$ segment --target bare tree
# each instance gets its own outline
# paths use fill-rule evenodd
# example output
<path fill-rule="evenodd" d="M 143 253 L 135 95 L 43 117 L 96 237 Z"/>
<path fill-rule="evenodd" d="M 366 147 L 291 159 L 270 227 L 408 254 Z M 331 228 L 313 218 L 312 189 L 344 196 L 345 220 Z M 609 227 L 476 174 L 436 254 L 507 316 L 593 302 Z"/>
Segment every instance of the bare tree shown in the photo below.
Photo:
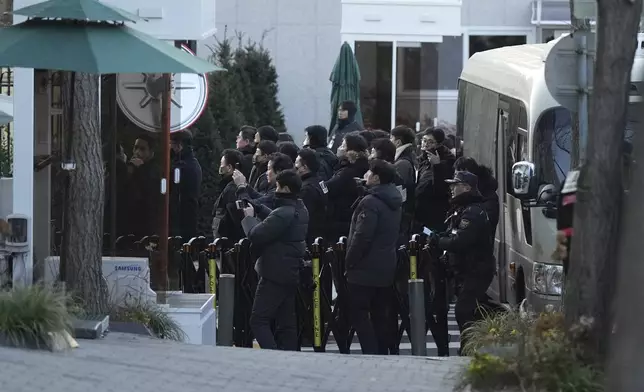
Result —
<path fill-rule="evenodd" d="M 66 182 L 63 230 L 62 277 L 68 290 L 81 299 L 87 311 L 94 314 L 103 314 L 107 307 L 107 286 L 102 275 L 102 239 L 104 192 L 104 168 L 102 154 L 99 102 L 99 92 L 100 76 L 83 73 L 66 73 L 62 88 L 64 113 L 68 115 L 65 125 L 69 142 L 68 147 L 71 151 L 70 155 L 76 163 L 76 169 L 68 172 L 68 178 Z"/>
<path fill-rule="evenodd" d="M 637 35 L 642 5 L 642 0 L 598 0 L 597 53 L 594 77 L 594 91 L 591 101 L 587 155 L 581 167 L 573 225 L 576 229 L 573 239 L 565 298 L 566 322 L 570 325 L 590 320 L 589 352 L 598 355 L 599 360 L 606 356 L 609 337 L 612 329 L 611 308 L 615 285 L 620 215 L 623 191 L 622 176 L 622 161 L 623 137 L 626 121 L 631 69 L 637 42 Z"/>

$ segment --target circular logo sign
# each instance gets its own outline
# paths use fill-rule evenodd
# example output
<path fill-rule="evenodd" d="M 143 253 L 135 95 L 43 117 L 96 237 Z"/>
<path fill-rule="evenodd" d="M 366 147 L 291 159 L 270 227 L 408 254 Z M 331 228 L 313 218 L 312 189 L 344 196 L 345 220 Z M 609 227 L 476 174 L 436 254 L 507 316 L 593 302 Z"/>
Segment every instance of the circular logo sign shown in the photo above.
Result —
<path fill-rule="evenodd" d="M 117 74 L 117 101 L 119 106 L 128 119 L 140 128 L 152 132 L 159 132 L 161 128 L 161 99 L 164 86 L 163 74 Z M 171 118 L 170 131 L 175 132 L 188 128 L 199 118 L 206 106 L 208 99 L 208 89 L 207 74 L 172 74 L 171 106 Z M 186 46 L 182 46 L 182 50 L 194 55 Z"/>

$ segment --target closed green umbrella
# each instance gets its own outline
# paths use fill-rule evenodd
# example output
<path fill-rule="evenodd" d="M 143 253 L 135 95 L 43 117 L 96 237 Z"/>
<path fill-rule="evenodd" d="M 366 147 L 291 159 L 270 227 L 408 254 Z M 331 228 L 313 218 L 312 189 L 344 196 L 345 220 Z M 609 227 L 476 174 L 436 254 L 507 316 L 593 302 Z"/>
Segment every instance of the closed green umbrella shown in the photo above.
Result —
<path fill-rule="evenodd" d="M 360 108 L 360 82 L 361 78 L 358 64 L 350 45 L 345 41 L 340 50 L 340 53 L 335 63 L 329 79 L 332 84 L 332 88 L 330 97 L 331 111 L 331 121 L 329 131 L 331 131 L 336 124 L 338 107 L 344 101 L 354 101 L 358 110 L 355 119 L 362 127 L 362 118 Z"/>
<path fill-rule="evenodd" d="M 72 71 L 96 74 L 131 73 L 205 73 L 222 69 L 209 62 L 189 54 L 167 42 L 162 41 L 125 25 L 106 22 L 91 22 L 68 20 L 54 20 L 32 19 L 22 23 L 0 29 L 0 66 Z"/>

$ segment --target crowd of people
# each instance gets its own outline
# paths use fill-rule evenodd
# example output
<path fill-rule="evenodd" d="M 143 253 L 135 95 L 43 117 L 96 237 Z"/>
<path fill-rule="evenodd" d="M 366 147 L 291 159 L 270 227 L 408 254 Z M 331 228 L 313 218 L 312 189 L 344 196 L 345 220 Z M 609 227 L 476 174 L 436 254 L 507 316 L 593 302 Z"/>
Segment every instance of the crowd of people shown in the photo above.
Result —
<path fill-rule="evenodd" d="M 348 237 L 345 266 L 349 293 L 350 317 L 364 354 L 388 354 L 388 317 L 397 263 L 397 248 L 408 243 L 412 233 L 425 233 L 428 245 L 446 254 L 442 259 L 456 275 L 460 287 L 455 308 L 456 318 L 461 332 L 478 317 L 477 304 L 486 299 L 486 291 L 495 273 L 493 246 L 499 211 L 497 184 L 490 170 L 468 157 L 457 158 L 454 140 L 441 128 L 430 128 L 418 134 L 408 127 L 398 126 L 388 132 L 377 130 L 361 130 L 354 118 L 357 109 L 353 102 L 345 102 L 339 107 L 338 124 L 331 132 L 319 125 L 306 127 L 302 149 L 290 141 L 280 140 L 280 134 L 270 126 L 244 127 L 239 132 L 236 149 L 224 150 L 218 170 L 222 177 L 222 191 L 214 206 L 213 237 L 227 237 L 234 241 L 247 237 L 257 258 L 256 269 L 260 278 L 249 324 L 261 348 L 295 350 L 297 342 L 295 304 L 300 267 L 304 263 L 307 248 L 318 236 L 335 243 L 342 236 Z M 447 338 L 438 347 L 440 355 L 449 355 Z"/>
<path fill-rule="evenodd" d="M 440 127 L 432 127 L 418 133 L 405 126 L 397 126 L 389 132 L 378 130 L 363 130 L 355 120 L 356 105 L 348 100 L 339 106 L 337 124 L 329 133 L 324 126 L 314 125 L 305 128 L 303 147 L 298 147 L 288 133 L 279 133 L 272 126 L 242 127 L 237 135 L 236 148 L 223 151 L 219 167 L 220 193 L 213 206 L 212 238 L 226 237 L 235 242 L 247 237 L 250 241 L 259 279 L 250 321 L 253 333 L 261 348 L 295 350 L 297 345 L 295 306 L 300 269 L 305 260 L 307 247 L 319 236 L 334 244 L 342 236 L 348 237 L 345 262 L 352 326 L 356 330 L 363 354 L 388 354 L 389 317 L 392 301 L 398 248 L 408 243 L 412 234 L 423 233 L 429 245 L 443 255 L 442 262 L 455 274 L 459 289 L 455 307 L 456 318 L 461 331 L 461 348 L 467 338 L 462 333 L 478 317 L 477 304 L 486 299 L 486 291 L 495 274 L 494 237 L 499 215 L 497 184 L 491 170 L 462 155 L 456 139 Z M 153 138 L 141 137 L 136 140 L 130 161 L 120 149 L 117 171 L 139 191 L 125 195 L 128 218 L 143 225 L 127 228 L 147 235 L 158 227 L 153 198 L 159 197 Z M 202 178 L 201 168 L 192 151 L 192 139 L 187 131 L 173 134 L 171 146 L 173 169 L 178 169 L 180 180 L 170 183 L 172 234 L 190 238 L 197 235 L 198 201 Z M 439 355 L 450 355 L 445 313 L 445 327 L 436 341 Z"/>

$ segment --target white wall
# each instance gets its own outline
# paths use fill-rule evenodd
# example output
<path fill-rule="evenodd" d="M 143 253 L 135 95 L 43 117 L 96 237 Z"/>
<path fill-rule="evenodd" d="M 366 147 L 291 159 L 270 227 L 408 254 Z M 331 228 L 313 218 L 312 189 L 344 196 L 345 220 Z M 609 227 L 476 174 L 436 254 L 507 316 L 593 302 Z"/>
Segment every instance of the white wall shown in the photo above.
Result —
<path fill-rule="evenodd" d="M 227 27 L 229 37 L 237 31 L 245 33 L 248 38 L 259 41 L 265 31 L 264 46 L 271 52 L 279 75 L 279 99 L 283 107 L 288 130 L 295 138 L 297 142 L 303 141 L 302 132 L 307 125 L 318 124 L 328 126 L 330 119 L 330 110 L 329 99 L 330 87 L 329 76 L 341 45 L 340 38 L 341 9 L 340 0 L 217 0 L 216 22 L 218 31 L 216 36 L 222 38 Z M 205 44 L 214 45 L 216 40 L 210 38 L 200 43 L 198 51 L 201 56 L 207 56 L 210 52 Z"/>
<path fill-rule="evenodd" d="M 531 0 L 463 0 L 462 15 L 462 22 L 464 26 L 517 26 L 530 27 L 531 23 Z"/>

